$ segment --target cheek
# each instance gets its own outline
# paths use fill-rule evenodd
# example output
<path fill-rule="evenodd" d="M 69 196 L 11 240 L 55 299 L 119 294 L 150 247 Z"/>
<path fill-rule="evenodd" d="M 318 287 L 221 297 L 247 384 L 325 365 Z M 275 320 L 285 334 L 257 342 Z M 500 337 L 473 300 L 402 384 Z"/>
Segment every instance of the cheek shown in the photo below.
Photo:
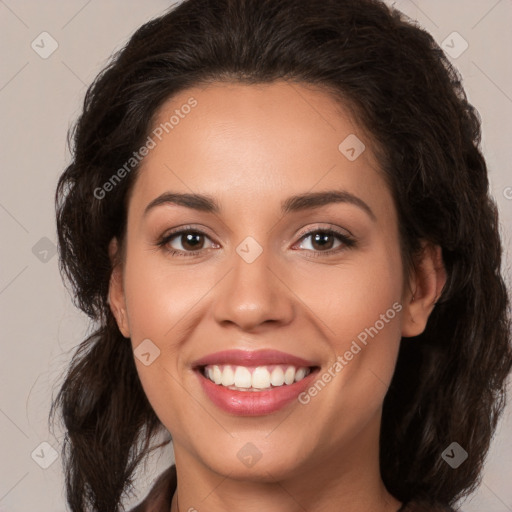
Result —
<path fill-rule="evenodd" d="M 157 358 L 148 367 L 136 359 L 137 370 L 144 390 L 153 408 L 164 424 L 175 423 L 178 418 L 187 416 L 187 408 L 191 402 L 183 396 L 183 388 L 180 382 L 184 377 L 183 370 L 190 357 L 187 341 L 194 327 L 205 315 L 204 308 L 210 292 L 219 278 L 206 268 L 194 270 L 189 266 L 172 264 L 164 257 L 134 246 L 125 263 L 124 286 L 132 346 L 137 355 L 137 348 L 142 341 L 149 339 L 159 350 Z M 169 410 L 169 397 L 172 397 L 173 413 L 170 419 L 165 417 Z"/>
<path fill-rule="evenodd" d="M 401 335 L 401 314 L 402 266 L 399 252 L 389 250 L 384 243 L 343 268 L 328 268 L 324 281 L 328 285 L 322 299 L 318 291 L 311 302 L 322 306 L 317 309 L 323 322 L 327 327 L 325 331 L 329 341 L 333 362 L 337 357 L 342 366 L 338 366 L 338 374 L 342 375 L 337 384 L 350 392 L 345 396 L 351 396 L 359 400 L 362 396 L 378 405 L 385 393 L 394 371 Z"/>
<path fill-rule="evenodd" d="M 138 252 L 134 250 L 126 263 L 125 272 L 125 293 L 132 340 L 135 344 L 146 338 L 157 340 L 166 339 L 166 343 L 176 337 L 175 333 L 179 331 L 183 320 L 193 311 L 194 307 L 211 287 L 210 279 L 204 279 L 195 272 L 187 268 L 169 264 L 164 257 L 157 256 L 153 253 L 146 254 L 143 250 Z"/>
<path fill-rule="evenodd" d="M 325 332 L 338 350 L 342 350 L 348 340 L 353 339 L 377 322 L 383 334 L 395 337 L 399 332 L 397 305 L 393 310 L 393 304 L 401 302 L 402 280 L 401 259 L 398 251 L 390 251 L 384 243 L 345 261 L 337 265 L 320 267 L 313 273 L 304 271 L 301 276 L 294 284 L 297 295 L 305 298 L 325 327 Z M 382 329 L 381 315 L 386 315 L 384 320 L 393 320 L 385 323 L 386 328 Z"/>
<path fill-rule="evenodd" d="M 181 347 L 182 333 L 194 312 L 194 306 L 205 292 L 199 289 L 201 279 L 190 280 L 192 273 L 181 270 L 168 264 L 166 260 L 142 249 L 134 248 L 127 259 L 125 265 L 124 287 L 130 328 L 132 346 L 135 352 L 135 360 L 140 382 L 153 409 L 160 420 L 167 428 L 172 425 L 174 431 L 179 432 L 179 426 L 187 423 L 190 406 L 190 397 L 183 393 L 182 375 L 180 365 L 182 360 Z M 137 348 L 142 341 L 149 340 L 158 348 L 149 350 L 152 362 L 146 365 L 137 358 Z M 159 355 L 153 359 L 155 353 Z"/>

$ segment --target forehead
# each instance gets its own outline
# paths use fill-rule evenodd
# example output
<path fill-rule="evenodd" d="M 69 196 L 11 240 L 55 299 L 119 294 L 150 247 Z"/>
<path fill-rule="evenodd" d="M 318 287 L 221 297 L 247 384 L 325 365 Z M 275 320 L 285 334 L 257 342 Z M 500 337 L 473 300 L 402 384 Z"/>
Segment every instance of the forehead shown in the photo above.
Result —
<path fill-rule="evenodd" d="M 372 148 L 372 143 L 365 130 L 355 120 L 349 109 L 345 108 L 326 91 L 309 85 L 281 82 L 253 85 L 229 83 L 214 83 L 185 90 L 166 101 L 155 116 L 150 134 L 154 143 L 141 165 L 132 196 L 138 208 L 166 190 L 205 193 L 226 199 L 241 206 L 254 204 L 256 193 L 260 204 L 275 201 L 278 207 L 284 197 L 309 191 L 343 188 L 356 195 L 368 198 L 374 194 L 372 201 L 377 207 L 389 209 L 391 200 Z"/>

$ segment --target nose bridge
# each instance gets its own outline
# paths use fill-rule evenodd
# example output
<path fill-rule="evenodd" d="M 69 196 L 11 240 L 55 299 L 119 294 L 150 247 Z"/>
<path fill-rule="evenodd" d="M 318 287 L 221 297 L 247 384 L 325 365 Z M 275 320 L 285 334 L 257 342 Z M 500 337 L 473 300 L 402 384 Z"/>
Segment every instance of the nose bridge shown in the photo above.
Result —
<path fill-rule="evenodd" d="M 253 236 L 248 236 L 237 245 L 232 256 L 231 270 L 225 278 L 218 295 L 215 306 L 215 317 L 218 322 L 224 322 L 229 321 L 237 324 L 244 329 L 252 329 L 261 323 L 270 321 L 287 322 L 291 319 L 293 310 L 290 292 L 277 277 L 275 268 L 279 268 L 277 255 L 273 255 L 270 248 L 262 246 Z"/>

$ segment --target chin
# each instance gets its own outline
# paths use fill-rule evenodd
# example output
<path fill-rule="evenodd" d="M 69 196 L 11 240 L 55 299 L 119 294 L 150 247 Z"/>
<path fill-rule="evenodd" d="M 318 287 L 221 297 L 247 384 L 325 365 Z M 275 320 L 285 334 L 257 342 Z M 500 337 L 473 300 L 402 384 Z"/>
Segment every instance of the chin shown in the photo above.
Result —
<path fill-rule="evenodd" d="M 293 477 L 296 473 L 301 472 L 303 459 L 296 457 L 301 448 L 287 447 L 286 452 L 280 451 L 276 447 L 258 448 L 256 443 L 249 441 L 245 443 L 236 442 L 237 450 L 230 450 L 236 443 L 232 441 L 229 452 L 220 449 L 204 457 L 202 462 L 213 471 L 224 476 L 229 475 L 230 479 L 242 481 L 247 480 L 271 483 L 277 480 L 283 480 Z M 219 457 L 223 452 L 225 456 Z"/>

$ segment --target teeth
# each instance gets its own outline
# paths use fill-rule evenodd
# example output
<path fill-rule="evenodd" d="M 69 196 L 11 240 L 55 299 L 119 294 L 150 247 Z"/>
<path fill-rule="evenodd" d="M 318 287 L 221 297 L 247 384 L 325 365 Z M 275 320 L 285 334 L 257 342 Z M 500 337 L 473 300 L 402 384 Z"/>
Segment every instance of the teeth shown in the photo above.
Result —
<path fill-rule="evenodd" d="M 288 367 L 285 372 L 284 377 L 285 384 L 289 385 L 293 383 L 294 382 L 295 374 L 295 368 L 293 367 Z"/>
<path fill-rule="evenodd" d="M 214 366 L 213 369 L 213 380 L 210 376 L 209 378 L 216 384 L 220 385 L 222 381 L 222 373 L 219 367 L 218 366 Z"/>
<path fill-rule="evenodd" d="M 234 378 L 234 386 L 241 388 L 251 388 L 251 374 L 247 368 L 241 366 L 237 366 L 235 371 Z"/>
<path fill-rule="evenodd" d="M 252 391 L 267 390 L 273 387 L 279 387 L 285 384 L 290 385 L 303 379 L 310 373 L 310 369 L 303 367 L 297 368 L 290 365 L 275 365 L 252 367 L 225 365 L 209 365 L 204 370 L 204 375 L 215 384 L 243 391 Z"/>
<path fill-rule="evenodd" d="M 254 369 L 252 376 L 252 387 L 258 389 L 264 389 L 269 388 L 271 383 L 270 378 L 270 374 L 268 370 L 264 367 L 258 367 Z"/>
<path fill-rule="evenodd" d="M 300 368 L 295 372 L 294 381 L 297 382 L 301 380 L 305 377 L 307 373 L 307 369 L 305 368 Z"/>
<path fill-rule="evenodd" d="M 233 385 L 235 381 L 234 378 L 234 373 L 231 367 L 232 366 L 226 366 L 223 371 L 222 373 L 222 377 L 221 384 L 224 386 L 229 386 Z"/>
<path fill-rule="evenodd" d="M 284 373 L 281 367 L 277 366 L 278 367 L 275 367 L 271 374 L 270 379 L 272 386 L 282 386 L 284 383 Z"/>

